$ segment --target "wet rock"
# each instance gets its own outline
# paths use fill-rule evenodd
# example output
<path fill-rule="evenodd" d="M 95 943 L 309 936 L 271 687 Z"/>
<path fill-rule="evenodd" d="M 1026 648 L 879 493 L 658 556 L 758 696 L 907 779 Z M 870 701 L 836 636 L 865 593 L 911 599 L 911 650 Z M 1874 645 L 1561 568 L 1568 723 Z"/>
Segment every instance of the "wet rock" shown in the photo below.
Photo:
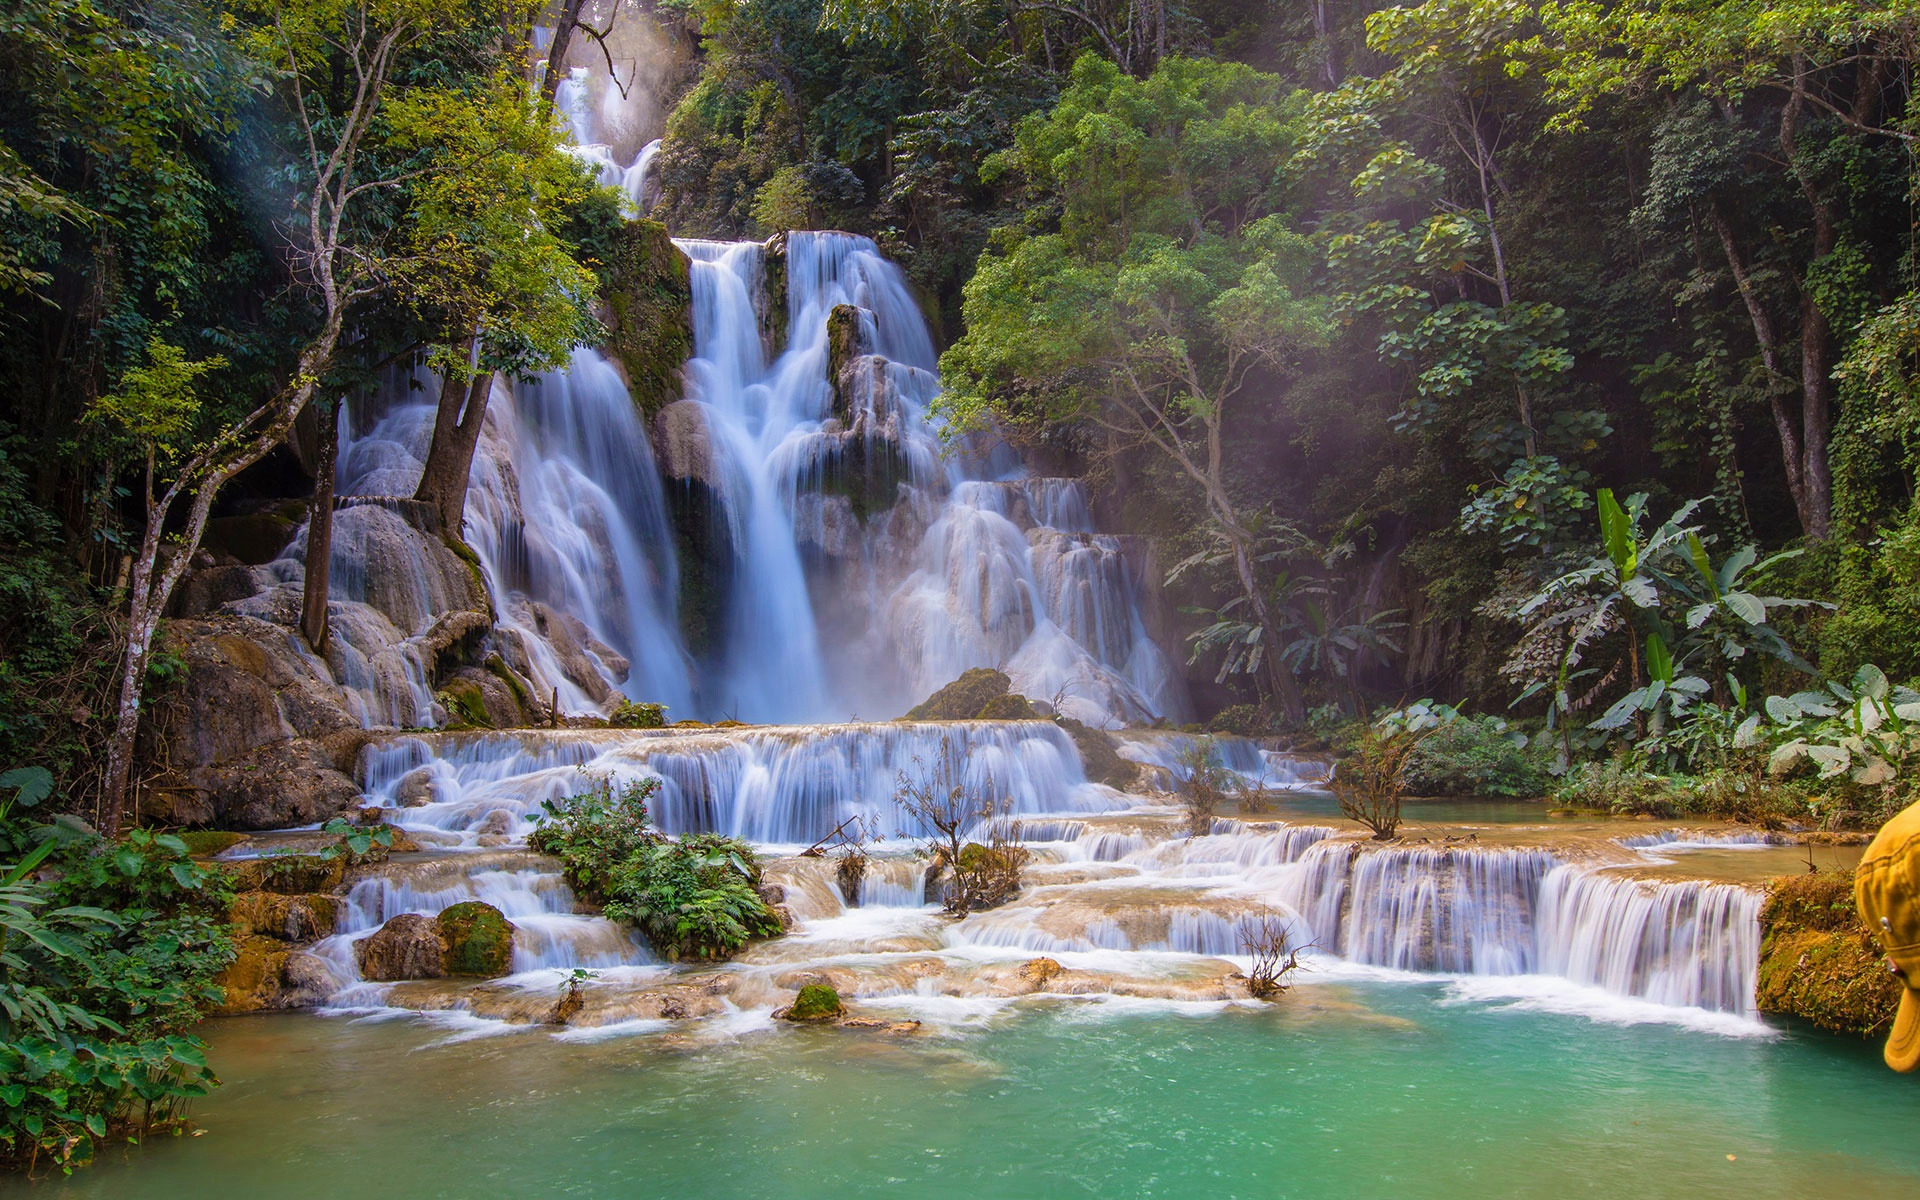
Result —
<path fill-rule="evenodd" d="M 1005 672 L 989 668 L 976 668 L 963 673 L 959 678 L 938 690 L 924 702 L 909 711 L 905 718 L 911 720 L 972 720 L 991 702 L 1007 695 L 1011 689 L 1011 681 Z"/>
<path fill-rule="evenodd" d="M 212 980 L 222 993 L 222 1000 L 212 1009 L 217 1016 L 259 1011 L 272 1007 L 282 991 L 285 965 L 292 952 L 284 943 L 266 937 L 237 937 L 235 941 L 235 959 Z"/>
<path fill-rule="evenodd" d="M 213 858 L 226 851 L 249 840 L 248 835 L 237 831 L 187 830 L 177 834 L 186 845 L 190 856 L 198 858 Z"/>
<path fill-rule="evenodd" d="M 434 918 L 414 912 L 393 917 L 371 936 L 355 944 L 355 952 L 363 979 L 378 982 L 443 978 L 446 974 L 446 949 Z"/>
<path fill-rule="evenodd" d="M 275 854 L 223 864 L 236 892 L 262 891 L 285 895 L 297 895 L 330 892 L 342 883 L 346 865 L 341 857 L 334 855 L 306 854 Z"/>
<path fill-rule="evenodd" d="M 1139 786 L 1139 765 L 1121 757 L 1110 734 L 1094 729 L 1071 717 L 1056 717 L 1055 722 L 1073 741 L 1080 754 L 1087 779 L 1123 791 Z"/>
<path fill-rule="evenodd" d="M 845 1010 L 838 993 L 831 987 L 824 984 L 809 984 L 801 988 L 793 1004 L 774 1012 L 774 1018 L 797 1022 L 819 1022 L 837 1019 L 844 1015 Z"/>
<path fill-rule="evenodd" d="M 396 800 L 401 807 L 416 807 L 433 803 L 435 798 L 432 771 L 425 766 L 406 773 L 396 786 Z"/>
<path fill-rule="evenodd" d="M 672 482 L 701 484 L 717 494 L 725 494 L 725 482 L 704 408 L 693 400 L 677 400 L 661 409 L 652 422 L 652 440 L 663 479 Z"/>
<path fill-rule="evenodd" d="M 292 943 L 307 943 L 332 934 L 337 930 L 340 901 L 337 897 L 325 894 L 290 895 L 261 891 L 238 893 L 229 908 L 228 920 L 236 926 L 240 936 L 264 936 Z"/>
<path fill-rule="evenodd" d="M 281 988 L 272 1006 L 278 1008 L 295 1008 L 314 1007 L 324 1002 L 341 984 L 328 963 L 314 954 L 296 952 L 288 955 L 282 968 Z"/>
<path fill-rule="evenodd" d="M 877 1031 L 892 1034 L 905 1034 L 919 1031 L 922 1027 L 922 1022 L 914 1020 L 892 1022 L 875 1018 L 849 1018 L 838 1023 L 842 1028 Z"/>
<path fill-rule="evenodd" d="M 506 835 L 511 832 L 513 823 L 513 814 L 505 808 L 497 808 L 488 813 L 475 828 L 477 833 L 483 835 Z"/>
<path fill-rule="evenodd" d="M 445 948 L 444 968 L 447 975 L 495 977 L 508 972 L 513 952 L 514 928 L 496 907 L 478 901 L 456 903 L 442 911 L 434 921 L 438 935 Z"/>
<path fill-rule="evenodd" d="M 1034 986 L 1036 990 L 1041 988 L 1061 975 L 1064 969 L 1059 962 L 1050 958 L 1043 957 L 1030 960 L 1021 966 L 1020 975 Z"/>

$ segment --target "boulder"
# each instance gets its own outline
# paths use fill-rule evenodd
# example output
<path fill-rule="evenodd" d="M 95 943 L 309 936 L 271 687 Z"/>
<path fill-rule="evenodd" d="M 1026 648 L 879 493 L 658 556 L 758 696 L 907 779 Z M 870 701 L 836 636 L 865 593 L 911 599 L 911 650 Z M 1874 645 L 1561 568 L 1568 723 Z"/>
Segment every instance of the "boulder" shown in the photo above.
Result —
<path fill-rule="evenodd" d="M 905 718 L 911 720 L 974 720 L 989 703 L 1007 695 L 1011 689 L 1011 681 L 1004 672 L 989 668 L 976 668 L 965 672 L 959 678 L 938 690 L 924 702 L 909 711 Z"/>
<path fill-rule="evenodd" d="M 228 921 L 235 925 L 238 936 L 266 937 L 293 943 L 307 943 L 333 934 L 337 929 L 340 901 L 337 897 L 326 894 L 289 895 L 263 891 L 251 891 L 237 894 L 229 908 Z"/>
<path fill-rule="evenodd" d="M 435 919 L 421 914 L 408 913 L 393 917 L 371 936 L 356 943 L 354 949 L 363 979 L 379 982 L 443 978 L 446 974 L 446 950 Z"/>
<path fill-rule="evenodd" d="M 468 901 L 455 904 L 442 911 L 435 920 L 437 934 L 444 947 L 444 968 L 447 975 L 493 977 L 508 973 L 514 945 L 514 928 L 497 908 L 479 901 Z"/>
<path fill-rule="evenodd" d="M 818 1022 L 836 1020 L 844 1015 L 845 1009 L 837 992 L 830 986 L 823 984 L 809 984 L 801 988 L 793 1004 L 774 1013 L 775 1018 L 798 1022 Z"/>
<path fill-rule="evenodd" d="M 1063 973 L 1064 969 L 1059 962 L 1050 958 L 1042 957 L 1027 961 L 1020 968 L 1020 976 L 1033 985 L 1038 990 Z"/>

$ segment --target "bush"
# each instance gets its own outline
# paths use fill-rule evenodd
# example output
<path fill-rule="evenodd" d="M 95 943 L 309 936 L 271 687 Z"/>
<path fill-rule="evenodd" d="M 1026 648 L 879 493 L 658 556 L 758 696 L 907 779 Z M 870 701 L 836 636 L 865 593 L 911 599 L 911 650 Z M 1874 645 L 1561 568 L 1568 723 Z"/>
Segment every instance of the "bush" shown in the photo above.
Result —
<path fill-rule="evenodd" d="M 0 841 L 14 865 L 0 868 L 0 1151 L 12 1166 L 30 1168 L 46 1160 L 65 1171 L 92 1158 L 97 1141 L 177 1125 L 187 1104 L 216 1085 L 200 1041 L 184 1033 L 222 998 L 212 979 L 234 956 L 224 914 L 231 897 L 222 874 L 192 862 L 181 840 L 137 829 L 117 843 L 64 826 L 34 826 L 23 813 L 48 797 L 51 778 L 42 770 L 8 772 L 3 785 L 15 794 L 0 806 Z"/>
<path fill-rule="evenodd" d="M 635 924 L 659 954 L 671 960 L 724 958 L 743 948 L 753 938 L 779 934 L 781 922 L 758 892 L 760 870 L 751 846 L 716 834 L 687 834 L 675 839 L 650 830 L 646 802 L 659 786 L 652 778 L 618 787 L 604 780 L 585 793 L 543 804 L 544 817 L 528 840 L 533 849 L 560 857 L 568 883 L 586 898 L 602 905 L 607 918 Z"/>
<path fill-rule="evenodd" d="M 609 725 L 616 728 L 656 729 L 665 727 L 666 705 L 656 703 L 641 703 L 623 700 L 608 717 Z"/>
<path fill-rule="evenodd" d="M 1257 737 L 1271 732 L 1274 722 L 1262 705 L 1249 703 L 1229 706 L 1216 714 L 1205 724 L 1210 733 L 1229 734 L 1247 737 Z"/>
<path fill-rule="evenodd" d="M 1623 815 L 1678 816 L 1685 806 L 1686 797 L 1674 780 L 1646 772 L 1618 758 L 1599 762 L 1580 763 L 1571 768 L 1552 792 L 1552 800 L 1565 807 Z"/>
<path fill-rule="evenodd" d="M 1180 753 L 1177 760 L 1185 775 L 1180 784 L 1180 792 L 1187 815 L 1187 831 L 1190 836 L 1202 836 L 1210 833 L 1217 808 L 1234 789 L 1235 777 L 1220 761 L 1217 748 L 1212 739 L 1203 737 L 1195 740 Z"/>
<path fill-rule="evenodd" d="M 1529 746 L 1527 738 L 1498 717 L 1483 716 L 1454 722 L 1437 729 L 1416 748 L 1407 764 L 1406 787 L 1414 795 L 1464 795 L 1533 797 L 1545 794 L 1553 782 L 1540 755 Z"/>

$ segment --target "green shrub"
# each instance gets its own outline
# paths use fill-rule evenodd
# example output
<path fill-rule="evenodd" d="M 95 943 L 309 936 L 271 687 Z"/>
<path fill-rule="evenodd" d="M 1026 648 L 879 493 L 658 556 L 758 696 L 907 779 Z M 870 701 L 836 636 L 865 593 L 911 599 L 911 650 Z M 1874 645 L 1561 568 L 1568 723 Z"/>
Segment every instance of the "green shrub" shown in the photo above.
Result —
<path fill-rule="evenodd" d="M 634 924 L 664 958 L 720 959 L 734 954 L 754 938 L 778 935 L 782 924 L 759 892 L 760 868 L 750 845 L 716 834 L 688 834 L 672 839 L 649 829 L 646 801 L 657 789 L 659 781 L 649 779 L 615 788 L 604 780 L 588 792 L 544 805 L 545 815 L 529 840 L 534 849 L 560 857 L 568 883 L 589 900 L 601 904 L 607 918 Z"/>
<path fill-rule="evenodd" d="M 1647 772 L 1619 759 L 1575 764 L 1552 791 L 1552 800 L 1565 807 L 1623 815 L 1678 816 L 1685 806 L 1686 797 L 1674 780 Z"/>
<path fill-rule="evenodd" d="M 1232 734 L 1247 737 L 1257 737 L 1271 732 L 1274 722 L 1262 705 L 1249 703 L 1229 706 L 1216 714 L 1205 724 L 1210 733 Z"/>
<path fill-rule="evenodd" d="M 612 727 L 625 728 L 656 729 L 665 727 L 666 706 L 662 704 L 622 701 L 609 716 L 609 723 Z"/>
<path fill-rule="evenodd" d="M 0 841 L 13 865 L 0 868 L 0 1155 L 17 1167 L 49 1162 L 65 1171 L 90 1159 L 99 1140 L 175 1125 L 188 1102 L 216 1085 L 201 1042 L 185 1033 L 222 997 L 212 978 L 234 957 L 224 913 L 232 897 L 223 874 L 193 862 L 180 839 L 136 829 L 118 843 L 62 826 L 33 825 L 25 813 L 50 795 L 50 779 L 43 770 L 9 771 L 0 784 L 15 794 L 0 804 Z"/>
<path fill-rule="evenodd" d="M 1529 746 L 1527 738 L 1498 717 L 1482 717 L 1454 721 L 1430 733 L 1413 753 L 1407 767 L 1406 786 L 1413 795 L 1468 795 L 1530 797 L 1544 795 L 1553 783 L 1541 755 Z"/>

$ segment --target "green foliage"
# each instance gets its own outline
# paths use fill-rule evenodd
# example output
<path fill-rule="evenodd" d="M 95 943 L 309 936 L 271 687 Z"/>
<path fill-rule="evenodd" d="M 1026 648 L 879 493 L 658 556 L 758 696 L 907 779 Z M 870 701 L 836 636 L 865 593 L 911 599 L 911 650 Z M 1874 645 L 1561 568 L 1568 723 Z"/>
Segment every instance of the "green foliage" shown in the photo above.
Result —
<path fill-rule="evenodd" d="M 649 829 L 646 801 L 658 789 L 658 780 L 647 779 L 618 786 L 601 779 L 587 792 L 543 803 L 544 817 L 528 840 L 533 849 L 560 857 L 570 886 L 601 905 L 609 918 L 635 924 L 659 953 L 669 959 L 724 959 L 742 949 L 751 939 L 779 935 L 782 924 L 759 893 L 759 864 L 749 845 L 717 834 L 687 834 L 671 839 Z"/>
<path fill-rule="evenodd" d="M 1404 784 L 1415 795 L 1459 795 L 1533 797 L 1545 794 L 1553 782 L 1541 755 L 1533 749 L 1527 736 L 1497 717 L 1485 716 L 1449 722 L 1422 740 L 1408 761 Z"/>
<path fill-rule="evenodd" d="M 138 829 L 116 844 L 62 825 L 34 825 L 28 815 L 52 796 L 52 775 L 41 768 L 21 768 L 0 775 L 0 787 L 13 791 L 0 816 L 11 865 L 0 872 L 0 1150 L 14 1166 L 41 1160 L 67 1170 L 91 1158 L 99 1140 L 169 1126 L 183 1116 L 186 1104 L 215 1084 L 200 1041 L 184 1034 L 221 996 L 211 980 L 233 957 L 224 915 L 230 895 L 220 875 L 192 862 L 179 839 Z"/>
<path fill-rule="evenodd" d="M 645 703 L 622 700 L 615 708 L 608 718 L 610 725 L 616 728 L 637 728 L 652 729 L 665 727 L 666 706 L 658 703 Z"/>

